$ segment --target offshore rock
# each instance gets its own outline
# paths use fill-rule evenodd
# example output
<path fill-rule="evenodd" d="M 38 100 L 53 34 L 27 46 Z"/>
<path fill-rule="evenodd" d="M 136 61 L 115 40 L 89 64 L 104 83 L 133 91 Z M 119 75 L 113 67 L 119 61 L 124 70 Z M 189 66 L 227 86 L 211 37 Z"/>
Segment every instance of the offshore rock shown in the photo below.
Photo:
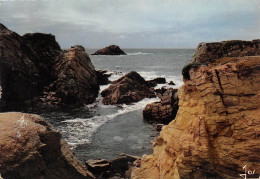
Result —
<path fill-rule="evenodd" d="M 156 179 L 162 178 L 166 179 L 179 178 L 240 178 L 240 174 L 244 174 L 245 170 L 243 168 L 246 164 L 247 170 L 251 170 L 260 171 L 260 158 L 259 154 L 260 148 L 259 132 L 260 122 L 259 110 L 260 106 L 260 56 L 244 57 L 232 57 L 217 59 L 211 59 L 212 63 L 204 64 L 197 66 L 191 66 L 188 72 L 190 78 L 184 78 L 184 85 L 178 89 L 179 105 L 179 109 L 176 118 L 168 125 L 163 127 L 159 137 L 155 141 L 153 146 L 154 154 L 147 156 L 143 156 L 139 164 L 134 167 L 131 175 L 133 179 L 151 178 Z M 203 59 L 201 55 L 200 61 L 207 61 L 208 57 Z"/>
<path fill-rule="evenodd" d="M 158 84 L 165 84 L 166 83 L 166 79 L 162 77 L 159 77 L 152 80 L 149 80 L 147 81 L 151 87 L 154 87 Z"/>
<path fill-rule="evenodd" d="M 56 59 L 56 63 L 54 67 L 56 79 L 49 90 L 49 91 L 53 91 L 56 93 L 55 95 L 59 101 L 60 104 L 72 105 L 76 105 L 80 106 L 84 104 L 88 104 L 94 102 L 98 94 L 99 88 L 99 84 L 96 72 L 94 67 L 88 55 L 85 51 L 84 47 L 77 45 L 79 46 L 74 46 L 67 50 L 66 50 Z"/>
<path fill-rule="evenodd" d="M 178 109 L 178 100 L 177 91 L 179 90 L 170 88 L 166 90 L 161 97 L 161 101 L 160 102 L 156 102 L 146 105 L 145 109 L 143 111 L 143 115 L 144 119 L 150 122 L 160 122 L 164 124 L 167 124 L 172 121 L 175 117 L 177 113 Z"/>
<path fill-rule="evenodd" d="M 115 45 L 111 45 L 109 46 L 99 50 L 92 54 L 93 55 L 126 55 L 126 53 L 122 50 L 121 50 L 119 46 Z"/>
<path fill-rule="evenodd" d="M 11 112 L 13 113 L 0 113 L 0 175 L 5 179 L 17 178 L 26 179 L 34 179 L 38 178 L 53 179 L 59 179 L 82 178 L 91 179 L 95 177 L 88 171 L 84 165 L 76 159 L 73 152 L 67 143 L 61 139 L 61 134 L 52 128 L 53 127 L 39 116 L 30 114 Z"/>
<path fill-rule="evenodd" d="M 109 79 L 108 79 L 111 75 L 112 74 L 107 74 L 107 71 L 105 70 L 97 70 L 96 72 L 99 85 L 106 85 L 110 83 Z"/>
<path fill-rule="evenodd" d="M 145 98 L 148 98 L 155 97 L 154 91 L 150 89 L 150 85 L 145 81 L 143 77 L 140 76 L 137 72 L 133 71 L 115 81 L 113 81 L 111 85 L 106 89 L 101 92 L 101 94 L 103 97 L 103 103 L 106 104 L 128 104 L 130 103 L 139 101 Z"/>

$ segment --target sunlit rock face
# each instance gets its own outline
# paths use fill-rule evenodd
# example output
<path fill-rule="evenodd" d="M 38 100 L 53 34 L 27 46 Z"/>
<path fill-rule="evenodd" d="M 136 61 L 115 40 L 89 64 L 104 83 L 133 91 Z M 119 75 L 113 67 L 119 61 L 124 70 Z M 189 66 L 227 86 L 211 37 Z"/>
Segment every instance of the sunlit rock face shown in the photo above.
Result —
<path fill-rule="evenodd" d="M 55 130 L 52 126 L 39 116 L 30 114 L 12 112 L 10 113 L 0 113 L 0 175 L 5 179 L 17 178 L 26 179 L 30 179 L 43 178 L 47 179 L 70 178 L 94 178 L 92 174 L 88 171 L 84 165 L 76 159 L 73 152 L 67 143 L 61 139 L 61 134 Z"/>
<path fill-rule="evenodd" d="M 163 179 L 182 178 L 239 178 L 241 174 L 245 173 L 244 166 L 249 170 L 260 171 L 259 163 L 260 159 L 259 153 L 260 149 L 259 130 L 260 124 L 260 56 L 247 56 L 239 57 L 221 57 L 217 59 L 212 59 L 209 61 L 198 55 L 197 60 L 185 67 L 184 71 L 184 85 L 180 87 L 178 91 L 179 103 L 179 109 L 176 118 L 168 125 L 163 128 L 161 134 L 154 142 L 152 155 L 145 155 L 136 165 L 132 172 L 132 178 L 137 179 L 142 179 L 147 178 L 154 179 L 165 178 Z M 196 54 L 202 54 L 198 47 Z M 213 46 L 217 49 L 212 43 L 207 46 Z"/>

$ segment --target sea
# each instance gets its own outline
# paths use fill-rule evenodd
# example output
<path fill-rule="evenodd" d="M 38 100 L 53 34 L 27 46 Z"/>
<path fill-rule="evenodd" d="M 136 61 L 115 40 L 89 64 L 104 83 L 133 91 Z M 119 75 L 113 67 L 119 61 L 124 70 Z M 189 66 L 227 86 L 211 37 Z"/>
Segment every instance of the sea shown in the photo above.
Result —
<path fill-rule="evenodd" d="M 143 120 L 142 112 L 146 105 L 153 102 L 160 101 L 159 98 L 146 98 L 141 101 L 132 104 L 119 106 L 102 104 L 102 97 L 100 94 L 93 104 L 87 105 L 84 117 L 65 112 L 44 114 L 44 116 L 62 135 L 71 147 L 78 158 L 83 162 L 89 159 L 105 159 L 109 160 L 114 158 L 123 153 L 138 156 L 152 153 L 152 146 L 153 140 L 160 134 L 156 130 L 155 124 L 150 124 Z M 178 88 L 183 84 L 181 71 L 184 66 L 189 63 L 194 52 L 194 49 L 123 49 L 128 55 L 114 56 L 94 56 L 90 55 L 91 61 L 97 70 L 107 70 L 107 72 L 112 74 L 109 79 L 112 81 L 121 77 L 125 74 L 132 71 L 137 71 L 144 79 L 149 80 L 159 77 L 165 77 L 167 82 L 173 81 L 176 85 L 160 84 L 154 88 L 159 88 L 163 87 L 170 88 Z M 88 55 L 93 53 L 98 49 L 86 49 Z M 101 85 L 100 92 L 109 86 L 110 85 Z"/>

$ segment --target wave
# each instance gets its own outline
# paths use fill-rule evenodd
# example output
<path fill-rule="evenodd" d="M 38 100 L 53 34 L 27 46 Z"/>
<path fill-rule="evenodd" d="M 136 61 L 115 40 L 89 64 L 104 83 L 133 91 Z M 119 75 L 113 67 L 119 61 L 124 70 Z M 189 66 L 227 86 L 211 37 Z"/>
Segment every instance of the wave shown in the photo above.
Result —
<path fill-rule="evenodd" d="M 63 125 L 60 125 L 58 130 L 61 131 L 62 134 L 71 147 L 74 148 L 79 145 L 86 144 L 90 143 L 92 139 L 93 134 L 97 131 L 97 129 L 110 120 L 115 118 L 120 115 L 126 114 L 127 113 L 144 109 L 147 104 L 154 102 L 159 101 L 159 98 L 146 98 L 136 103 L 129 105 L 124 104 L 122 107 L 119 107 L 111 105 L 103 105 L 100 97 L 98 103 L 98 107 L 103 108 L 108 108 L 112 109 L 111 111 L 117 110 L 116 111 L 107 115 L 93 116 L 95 117 L 87 118 L 82 119 L 84 118 L 69 119 L 62 122 Z M 91 107 L 93 106 L 88 106 Z"/>
<path fill-rule="evenodd" d="M 143 55 L 154 54 L 152 53 L 148 53 L 140 52 L 137 52 L 133 53 L 127 53 L 127 55 Z"/>

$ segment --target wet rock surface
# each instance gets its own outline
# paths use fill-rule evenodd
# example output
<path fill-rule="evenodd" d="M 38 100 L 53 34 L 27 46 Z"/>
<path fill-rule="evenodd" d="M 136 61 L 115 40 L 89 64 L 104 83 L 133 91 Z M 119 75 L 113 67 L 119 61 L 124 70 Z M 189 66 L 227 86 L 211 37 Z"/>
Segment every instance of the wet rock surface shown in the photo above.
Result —
<path fill-rule="evenodd" d="M 157 77 L 159 78 L 156 78 L 152 80 L 147 81 L 150 86 L 153 87 L 154 87 L 158 84 L 165 84 L 166 83 L 166 79 L 162 77 Z"/>
<path fill-rule="evenodd" d="M 94 177 L 86 168 L 82 163 L 78 161 L 74 154 L 67 143 L 61 139 L 61 134 L 55 130 L 54 130 L 52 126 L 39 116 L 30 114 L 11 112 L 13 113 L 0 113 L 0 174 L 5 179 L 17 178 L 26 179 L 44 178 L 49 179 L 59 179 L 63 178 L 67 179 L 72 178 L 86 178 L 90 179 Z"/>
<path fill-rule="evenodd" d="M 145 81 L 143 77 L 142 77 L 136 72 L 132 71 L 119 79 L 115 81 L 113 81 L 111 85 L 106 89 L 101 92 L 101 94 L 103 97 L 103 103 L 106 104 L 128 104 L 130 103 L 139 101 L 145 98 L 148 98 L 155 97 L 154 91 L 151 89 L 149 84 Z"/>
<path fill-rule="evenodd" d="M 121 50 L 119 46 L 115 45 L 111 45 L 109 46 L 99 50 L 96 52 L 91 55 L 126 55 L 126 53 L 122 50 Z"/>
<path fill-rule="evenodd" d="M 164 124 L 167 124 L 172 121 L 175 117 L 177 113 L 178 109 L 178 100 L 177 91 L 179 90 L 170 88 L 166 90 L 160 98 L 161 98 L 161 101 L 160 102 L 156 102 L 146 105 L 145 109 L 143 111 L 143 115 L 144 119 L 150 122 L 160 122 Z"/>

